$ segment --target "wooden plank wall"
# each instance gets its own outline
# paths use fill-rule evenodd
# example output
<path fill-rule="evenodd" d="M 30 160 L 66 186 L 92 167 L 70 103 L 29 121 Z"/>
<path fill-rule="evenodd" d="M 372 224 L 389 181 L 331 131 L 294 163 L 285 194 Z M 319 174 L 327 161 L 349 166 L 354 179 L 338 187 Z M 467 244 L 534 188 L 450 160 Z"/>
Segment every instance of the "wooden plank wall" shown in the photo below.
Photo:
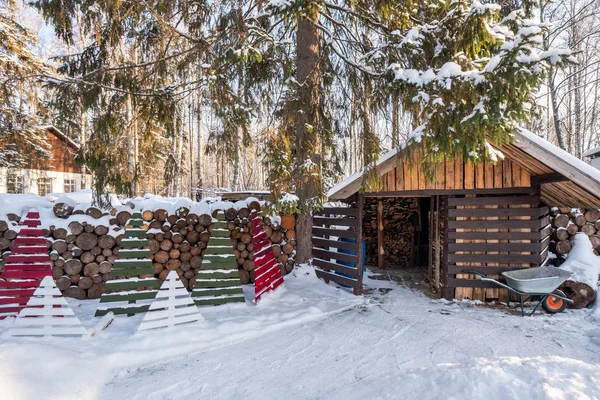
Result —
<path fill-rule="evenodd" d="M 527 187 L 531 187 L 531 176 L 529 172 L 515 163 L 507 159 L 493 163 L 485 162 L 480 164 L 466 163 L 461 160 L 440 162 L 436 168 L 434 181 L 427 180 L 421 163 L 415 154 L 412 159 L 401 161 L 390 171 L 381 177 L 380 192 L 411 190 L 444 189 L 481 189 Z"/>
<path fill-rule="evenodd" d="M 362 204 L 362 197 L 359 195 L 358 208 L 329 207 L 315 213 L 312 230 L 313 240 L 313 263 L 317 276 L 327 282 L 332 281 L 336 283 L 353 289 L 354 294 L 358 295 L 362 294 L 362 220 L 361 216 Z M 341 241 L 337 238 L 345 238 L 351 241 Z"/>
<path fill-rule="evenodd" d="M 479 281 L 476 276 L 462 273 L 464 269 L 476 270 L 499 280 L 502 271 L 539 266 L 547 257 L 550 233 L 549 208 L 545 206 L 540 206 L 540 197 L 536 195 L 472 196 L 448 198 L 448 232 L 445 298 L 450 298 L 480 300 L 505 300 L 507 295 L 506 290 L 499 290 L 491 284 Z"/>

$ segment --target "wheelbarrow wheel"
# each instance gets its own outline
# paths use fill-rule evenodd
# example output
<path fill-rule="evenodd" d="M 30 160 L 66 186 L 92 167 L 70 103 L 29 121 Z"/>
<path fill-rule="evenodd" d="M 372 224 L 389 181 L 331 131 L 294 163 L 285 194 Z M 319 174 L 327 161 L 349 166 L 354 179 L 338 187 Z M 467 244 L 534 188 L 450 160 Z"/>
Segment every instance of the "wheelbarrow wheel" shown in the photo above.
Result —
<path fill-rule="evenodd" d="M 548 313 L 555 314 L 564 311 L 567 305 L 567 302 L 560 298 L 549 294 L 543 302 L 542 306 Z M 564 293 L 560 290 L 556 289 L 551 293 L 561 296 L 566 297 Z"/>

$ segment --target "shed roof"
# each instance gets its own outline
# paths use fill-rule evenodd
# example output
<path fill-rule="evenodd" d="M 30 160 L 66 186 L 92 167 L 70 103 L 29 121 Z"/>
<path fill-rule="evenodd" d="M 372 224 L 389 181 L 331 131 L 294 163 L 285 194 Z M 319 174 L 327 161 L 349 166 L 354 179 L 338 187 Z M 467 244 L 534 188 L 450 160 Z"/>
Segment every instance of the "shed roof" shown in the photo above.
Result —
<path fill-rule="evenodd" d="M 497 147 L 507 158 L 518 164 L 529 172 L 533 178 L 537 177 L 537 183 L 541 185 L 541 193 L 543 201 L 550 205 L 564 207 L 595 207 L 600 208 L 600 171 L 590 165 L 525 129 L 519 129 L 514 132 L 515 139 L 512 143 Z M 362 183 L 363 170 L 347 178 L 335 186 L 327 193 L 330 200 L 344 200 L 360 190 Z M 400 151 L 392 150 L 380 158 L 377 165 L 380 176 L 384 175 L 395 167 L 398 156 L 404 149 L 400 149 Z"/>
<path fill-rule="evenodd" d="M 594 158 L 600 156 L 600 146 L 599 146 L 592 148 L 583 153 L 583 157 L 589 157 Z"/>

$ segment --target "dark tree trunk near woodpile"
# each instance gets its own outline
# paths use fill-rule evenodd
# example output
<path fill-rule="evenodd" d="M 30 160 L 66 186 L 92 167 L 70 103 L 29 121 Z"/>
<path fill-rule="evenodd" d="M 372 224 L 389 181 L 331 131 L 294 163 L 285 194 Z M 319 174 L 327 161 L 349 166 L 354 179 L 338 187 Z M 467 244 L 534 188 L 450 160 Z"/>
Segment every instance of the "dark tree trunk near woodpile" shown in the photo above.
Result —
<path fill-rule="evenodd" d="M 298 106 L 296 124 L 296 165 L 300 170 L 296 172 L 295 180 L 300 210 L 297 220 L 297 263 L 303 263 L 312 257 L 312 219 L 311 208 L 315 202 L 319 201 L 321 189 L 321 149 L 319 112 L 320 108 L 320 87 L 321 73 L 319 65 L 320 54 L 319 35 L 318 29 L 315 25 L 318 20 L 318 7 L 316 3 L 308 0 L 305 4 L 305 13 L 299 17 L 297 26 L 296 41 L 296 75 L 297 81 L 300 85 L 298 91 Z M 309 160 L 318 168 L 319 174 L 304 174 L 301 168 Z"/>

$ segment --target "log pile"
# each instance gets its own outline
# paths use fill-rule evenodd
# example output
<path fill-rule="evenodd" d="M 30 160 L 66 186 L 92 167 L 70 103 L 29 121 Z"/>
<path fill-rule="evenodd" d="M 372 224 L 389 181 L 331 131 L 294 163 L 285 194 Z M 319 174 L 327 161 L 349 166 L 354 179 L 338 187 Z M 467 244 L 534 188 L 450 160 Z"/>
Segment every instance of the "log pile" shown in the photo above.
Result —
<path fill-rule="evenodd" d="M 383 200 L 384 237 L 385 261 L 386 265 L 394 267 L 409 267 L 413 265 L 414 254 L 419 218 L 418 199 L 410 198 L 391 198 Z M 366 238 L 366 264 L 377 265 L 377 199 L 365 199 L 363 222 L 363 233 Z"/>
<path fill-rule="evenodd" d="M 235 248 L 234 252 L 240 269 L 240 278 L 243 284 L 251 282 L 254 282 L 254 264 L 253 260 L 254 252 L 254 247 L 251 233 L 252 223 L 249 209 L 240 209 L 237 217 L 232 220 L 228 218 L 228 227 L 231 233 Z M 278 219 L 272 219 L 268 217 L 263 218 L 265 232 L 267 236 L 272 242 L 274 255 L 280 264 L 281 271 L 283 275 L 290 272 L 293 268 L 295 256 L 296 241 L 295 230 L 295 218 L 287 216 L 290 218 L 283 218 L 280 223 Z"/>
<path fill-rule="evenodd" d="M 583 210 L 575 208 L 551 208 L 552 228 L 550 248 L 552 252 L 559 256 L 559 263 L 568 255 L 572 248 L 574 236 L 579 232 L 582 232 L 589 237 L 593 247 L 594 254 L 600 255 L 600 210 L 594 209 Z"/>
<path fill-rule="evenodd" d="M 43 231 L 51 244 L 50 255 L 53 265 L 53 276 L 63 295 L 80 299 L 100 298 L 119 250 L 124 226 L 131 217 L 130 207 L 106 212 L 93 207 L 86 210 L 72 210 L 66 205 L 54 208 L 57 217 L 67 220 L 59 227 L 51 226 Z M 202 262 L 203 252 L 213 231 L 213 217 L 207 214 L 198 215 L 181 206 L 173 215 L 162 209 L 141 211 L 151 256 L 155 276 L 163 282 L 171 270 L 176 271 L 182 283 L 190 290 L 194 285 L 195 278 Z M 251 224 L 249 208 L 231 209 L 225 210 L 227 225 L 230 232 L 242 283 L 254 282 L 253 246 L 250 232 Z M 265 229 L 274 246 L 273 248 L 284 275 L 293 269 L 296 242 L 294 217 L 284 217 L 279 224 L 279 218 L 264 217 Z M 13 241 L 17 236 L 19 216 L 9 215 L 9 221 L 0 221 L 0 272 L 10 251 Z M 89 222 L 77 220 L 77 214 L 85 214 L 97 220 Z"/>

